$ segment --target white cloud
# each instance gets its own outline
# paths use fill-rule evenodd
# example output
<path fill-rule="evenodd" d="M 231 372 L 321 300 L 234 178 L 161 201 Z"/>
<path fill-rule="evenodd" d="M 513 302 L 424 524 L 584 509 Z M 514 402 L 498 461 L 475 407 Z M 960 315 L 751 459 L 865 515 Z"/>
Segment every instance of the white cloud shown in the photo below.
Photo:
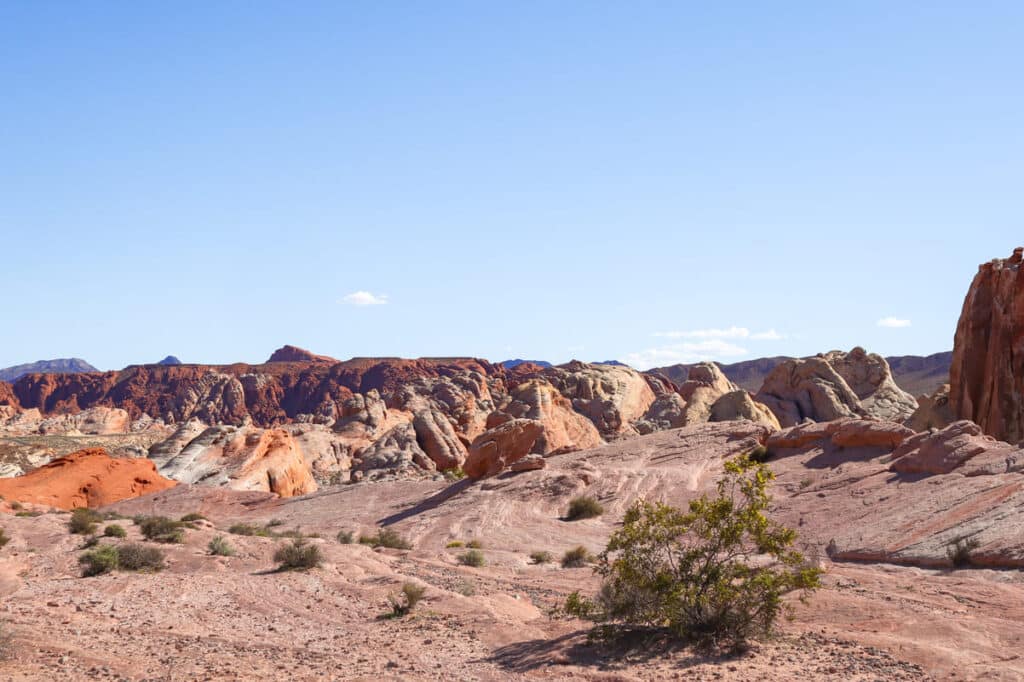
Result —
<path fill-rule="evenodd" d="M 780 340 L 787 337 L 774 329 L 760 332 L 751 332 L 749 328 L 734 326 L 727 328 L 712 328 L 682 331 L 655 332 L 653 336 L 664 338 L 683 339 L 740 339 L 763 340 Z"/>
<path fill-rule="evenodd" d="M 876 324 L 880 327 L 891 328 L 906 328 L 911 326 L 911 321 L 908 319 L 902 319 L 894 317 L 884 317 L 886 318 L 879 319 Z"/>
<path fill-rule="evenodd" d="M 623 357 L 623 361 L 637 369 L 644 370 L 654 367 L 682 363 L 690 363 L 706 360 L 713 360 L 748 355 L 748 350 L 729 342 L 718 339 L 710 339 L 705 341 L 679 343 L 667 345 L 627 354 Z"/>
<path fill-rule="evenodd" d="M 782 340 L 787 338 L 787 336 L 779 333 L 774 329 L 770 329 L 763 332 L 759 332 L 751 334 L 750 338 L 754 340 Z"/>
<path fill-rule="evenodd" d="M 366 291 L 356 291 L 343 297 L 340 302 L 349 305 L 361 306 L 384 305 L 388 303 L 388 296 L 385 294 L 376 294 Z"/>

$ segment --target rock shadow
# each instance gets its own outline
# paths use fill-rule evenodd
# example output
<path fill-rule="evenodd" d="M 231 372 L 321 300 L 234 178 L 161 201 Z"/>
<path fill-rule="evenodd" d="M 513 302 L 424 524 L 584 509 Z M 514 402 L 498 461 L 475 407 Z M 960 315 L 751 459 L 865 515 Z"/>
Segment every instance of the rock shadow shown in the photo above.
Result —
<path fill-rule="evenodd" d="M 378 521 L 379 526 L 388 526 L 431 510 L 462 493 L 474 484 L 473 480 L 467 478 L 457 482 L 409 508 L 383 518 Z"/>

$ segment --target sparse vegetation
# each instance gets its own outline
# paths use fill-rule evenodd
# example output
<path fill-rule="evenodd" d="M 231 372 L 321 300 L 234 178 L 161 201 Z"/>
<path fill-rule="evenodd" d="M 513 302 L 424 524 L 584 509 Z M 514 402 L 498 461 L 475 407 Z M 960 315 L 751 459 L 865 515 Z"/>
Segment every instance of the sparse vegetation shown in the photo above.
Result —
<path fill-rule="evenodd" d="M 483 567 L 486 563 L 485 557 L 482 552 L 476 549 L 471 549 L 458 556 L 458 560 L 460 564 L 473 567 Z"/>
<path fill-rule="evenodd" d="M 441 470 L 441 472 L 447 481 L 456 482 L 465 478 L 466 478 L 466 474 L 461 467 L 456 467 L 452 468 Z"/>
<path fill-rule="evenodd" d="M 218 556 L 232 556 L 235 554 L 235 550 L 231 544 L 222 536 L 216 536 L 208 543 L 207 548 L 211 555 Z"/>
<path fill-rule="evenodd" d="M 12 510 L 18 511 L 23 509 L 23 505 L 18 501 L 14 501 L 10 502 L 10 505 L 9 505 Z"/>
<path fill-rule="evenodd" d="M 323 557 L 319 546 L 310 543 L 304 538 L 294 538 L 291 543 L 279 547 L 274 553 L 273 560 L 279 564 L 278 571 L 295 570 L 305 570 L 317 567 L 322 563 Z"/>
<path fill-rule="evenodd" d="M 567 520 L 572 521 L 592 518 L 600 516 L 604 513 L 604 508 L 594 497 L 586 496 L 579 496 L 571 499 L 566 517 Z"/>
<path fill-rule="evenodd" d="M 5 530 L 2 528 L 0 528 L 0 549 L 9 543 L 10 539 L 6 534 Z"/>
<path fill-rule="evenodd" d="M 766 446 L 762 445 L 758 445 L 746 455 L 751 462 L 762 464 L 767 462 L 770 456 L 770 454 Z"/>
<path fill-rule="evenodd" d="M 808 478 L 807 478 L 800 480 L 799 486 L 802 490 L 812 485 L 812 480 Z"/>
<path fill-rule="evenodd" d="M 0 662 L 10 658 L 12 654 L 12 637 L 9 632 L 4 621 L 0 621 Z"/>
<path fill-rule="evenodd" d="M 472 549 L 483 549 L 484 545 L 482 541 L 478 540 L 471 540 L 466 543 L 465 547 Z"/>
<path fill-rule="evenodd" d="M 282 524 L 278 523 L 271 526 L 272 522 L 262 526 L 244 523 L 239 523 L 232 525 L 229 529 L 229 533 L 238 535 L 277 538 L 287 537 L 290 538 L 300 538 L 305 537 L 299 529 L 295 529 L 278 532 L 271 529 L 274 527 Z"/>
<path fill-rule="evenodd" d="M 550 563 L 554 558 L 551 552 L 545 551 L 535 551 L 530 554 L 530 557 L 534 564 L 543 564 Z"/>
<path fill-rule="evenodd" d="M 401 617 L 407 615 L 422 599 L 426 591 L 426 586 L 410 582 L 405 582 L 402 586 L 400 595 L 393 595 L 389 596 L 389 600 L 392 610 L 391 617 Z"/>
<path fill-rule="evenodd" d="M 24 510 L 16 512 L 15 517 L 37 517 L 43 515 L 44 512 L 40 511 L 31 511 Z"/>
<path fill-rule="evenodd" d="M 127 534 L 125 528 L 118 524 L 109 524 L 104 529 L 103 535 L 106 537 L 125 538 Z"/>
<path fill-rule="evenodd" d="M 175 544 L 184 542 L 186 524 L 166 517 L 158 516 L 144 518 L 138 522 L 140 530 L 145 538 L 155 542 Z"/>
<path fill-rule="evenodd" d="M 462 541 L 458 540 L 454 540 L 446 543 L 446 548 L 452 549 L 455 548 L 463 548 L 466 544 Z"/>
<path fill-rule="evenodd" d="M 80 556 L 79 562 L 82 566 L 82 577 L 89 577 L 111 572 L 118 569 L 119 563 L 119 553 L 117 547 L 110 545 L 102 545 Z"/>
<path fill-rule="evenodd" d="M 159 570 L 164 567 L 164 553 L 157 548 L 138 543 L 127 543 L 119 546 L 109 545 L 100 545 L 84 554 L 79 558 L 79 562 L 82 566 L 82 577 L 94 576 L 118 570 L 130 571 Z"/>
<path fill-rule="evenodd" d="M 71 534 L 90 535 L 95 533 L 98 525 L 104 519 L 101 515 L 90 508 L 75 508 L 72 512 L 68 527 Z"/>
<path fill-rule="evenodd" d="M 959 537 L 947 545 L 947 555 L 953 567 L 958 568 L 963 568 L 969 566 L 973 563 L 973 553 L 980 545 L 979 541 L 974 538 Z"/>
<path fill-rule="evenodd" d="M 359 543 L 369 545 L 373 547 L 382 547 L 405 550 L 412 549 L 412 544 L 392 528 L 381 528 L 375 535 L 369 536 L 360 536 Z"/>
<path fill-rule="evenodd" d="M 98 545 L 100 539 L 98 535 L 90 535 L 86 537 L 86 538 L 81 547 L 81 549 L 87 549 L 92 548 Z"/>
<path fill-rule="evenodd" d="M 118 570 L 135 571 L 158 571 L 164 567 L 164 554 L 159 548 L 139 543 L 126 543 L 115 548 L 118 556 Z"/>
<path fill-rule="evenodd" d="M 586 548 L 582 546 L 578 546 L 565 552 L 561 560 L 561 566 L 564 568 L 576 568 L 585 566 L 595 559 Z"/>
<path fill-rule="evenodd" d="M 337 541 L 341 544 L 352 544 L 354 541 L 354 532 L 346 530 L 342 530 L 338 532 L 336 537 Z"/>
<path fill-rule="evenodd" d="M 280 526 L 284 525 L 284 521 L 278 518 L 274 518 L 269 521 L 265 524 L 267 528 L 271 528 Z"/>
<path fill-rule="evenodd" d="M 180 522 L 188 524 L 197 522 L 198 521 L 207 520 L 205 516 L 199 513 L 193 512 L 182 516 L 179 520 Z"/>
<path fill-rule="evenodd" d="M 687 511 L 658 503 L 638 502 L 627 512 L 622 527 L 613 534 L 598 560 L 597 572 L 605 578 L 599 594 L 592 600 L 574 592 L 566 602 L 566 612 L 601 624 L 592 634 L 607 638 L 624 629 L 656 629 L 705 647 L 742 649 L 750 639 L 769 634 L 778 616 L 786 610 L 782 597 L 793 590 L 813 590 L 820 585 L 820 569 L 808 566 L 803 556 L 793 549 L 797 533 L 766 518 L 770 500 L 766 490 L 773 476 L 769 469 L 745 456 L 725 463 L 725 474 L 718 483 L 717 496 L 692 500 Z M 758 554 L 771 561 L 750 562 Z"/>

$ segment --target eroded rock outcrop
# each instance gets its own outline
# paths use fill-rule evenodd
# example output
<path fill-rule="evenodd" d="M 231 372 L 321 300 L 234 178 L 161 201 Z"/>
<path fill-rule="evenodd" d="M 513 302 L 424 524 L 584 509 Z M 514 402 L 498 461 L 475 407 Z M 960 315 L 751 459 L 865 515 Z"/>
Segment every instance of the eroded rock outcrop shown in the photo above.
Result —
<path fill-rule="evenodd" d="M 982 265 L 973 280 L 964 301 L 955 336 L 950 378 L 949 404 L 957 418 L 973 420 L 987 433 L 1002 440 L 1017 442 L 1024 439 L 1024 374 L 1021 367 L 1021 359 L 1024 355 L 1024 271 L 1021 267 L 1024 249 L 1017 248 L 1009 259 L 998 259 Z"/>
<path fill-rule="evenodd" d="M 869 417 L 903 422 L 918 407 L 914 398 L 899 388 L 894 381 L 884 358 L 858 347 L 847 353 L 835 351 L 804 359 L 787 360 L 776 367 L 769 375 L 755 399 L 769 407 L 784 427 L 792 426 L 806 419 L 814 421 L 829 421 L 842 418 Z"/>
<path fill-rule="evenodd" d="M 575 410 L 588 417 L 604 437 L 634 434 L 638 433 L 631 422 L 642 418 L 655 399 L 655 395 L 643 376 L 635 370 L 626 366 L 590 364 L 574 361 L 564 365 L 544 370 L 543 376 L 565 396 L 570 399 Z"/>
<path fill-rule="evenodd" d="M 920 433 L 906 440 L 894 452 L 891 470 L 902 473 L 946 474 L 955 472 L 966 476 L 989 475 L 1024 471 L 1024 449 L 998 440 L 984 434 L 980 426 L 965 419 L 954 423 L 941 430 Z"/>
<path fill-rule="evenodd" d="M 918 397 L 918 408 L 903 424 L 917 432 L 926 431 L 932 429 L 942 429 L 957 420 L 949 403 L 949 397 L 950 387 L 948 383 L 941 387 L 931 396 L 923 395 Z"/>
<path fill-rule="evenodd" d="M 463 468 L 467 476 L 473 479 L 479 479 L 499 474 L 507 467 L 527 456 L 538 438 L 542 435 L 545 426 L 539 421 L 527 419 L 513 419 L 483 433 L 474 440 L 470 448 Z"/>
<path fill-rule="evenodd" d="M 594 424 L 585 416 L 574 411 L 571 402 L 563 396 L 548 381 L 537 378 L 520 384 L 512 390 L 509 403 L 501 409 L 509 418 L 523 418 L 542 422 L 545 431 L 534 442 L 533 451 L 543 455 L 568 452 L 595 447 L 603 443 L 601 436 Z M 497 421 L 493 418 L 487 422 L 488 427 L 497 426 Z"/>
<path fill-rule="evenodd" d="M 115 459 L 110 457 L 104 449 L 82 450 L 54 460 L 21 476 L 0 479 L 0 496 L 9 501 L 47 505 L 63 509 L 82 507 L 98 507 L 122 500 L 164 490 L 175 486 L 176 482 L 163 477 L 157 471 L 154 463 L 147 459 Z"/>
<path fill-rule="evenodd" d="M 239 490 L 262 491 L 274 493 L 282 497 L 290 497 L 315 491 L 317 486 L 302 450 L 290 433 L 283 429 L 262 429 L 250 426 L 240 427 L 221 425 L 205 429 L 178 452 L 171 455 L 158 466 L 161 474 L 185 483 L 224 486 Z M 167 448 L 158 448 L 157 452 L 164 454 Z"/>

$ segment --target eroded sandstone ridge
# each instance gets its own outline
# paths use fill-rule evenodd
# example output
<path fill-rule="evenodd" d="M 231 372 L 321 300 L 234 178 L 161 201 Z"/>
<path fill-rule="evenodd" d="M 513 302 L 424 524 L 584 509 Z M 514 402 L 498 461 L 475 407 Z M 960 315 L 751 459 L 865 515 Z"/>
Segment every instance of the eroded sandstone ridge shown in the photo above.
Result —
<path fill-rule="evenodd" d="M 793 426 L 807 419 L 816 422 L 855 417 L 868 417 L 896 421 L 906 420 L 917 408 L 917 400 L 896 385 L 887 362 L 881 355 L 866 352 L 863 348 L 856 347 L 849 352 L 833 351 L 809 358 L 788 360 L 780 364 L 769 375 L 755 399 L 771 408 L 783 427 Z"/>
<path fill-rule="evenodd" d="M 949 405 L 956 416 L 974 421 L 987 433 L 1001 440 L 1016 442 L 1024 439 L 1024 323 L 1024 272 L 1021 268 L 1024 249 L 1016 248 L 1009 259 L 997 259 L 981 265 L 966 295 L 956 331 L 950 378 Z"/>

